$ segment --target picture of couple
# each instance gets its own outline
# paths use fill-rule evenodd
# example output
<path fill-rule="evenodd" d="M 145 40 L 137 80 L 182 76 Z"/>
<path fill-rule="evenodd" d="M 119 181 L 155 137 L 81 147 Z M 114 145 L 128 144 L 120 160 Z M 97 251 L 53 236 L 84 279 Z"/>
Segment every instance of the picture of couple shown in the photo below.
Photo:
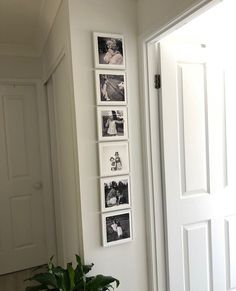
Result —
<path fill-rule="evenodd" d="M 113 177 L 109 178 L 101 179 L 100 187 L 101 195 L 101 205 L 102 211 L 106 211 L 122 209 L 130 207 L 130 189 L 129 176 L 119 176 L 117 177 Z"/>
<path fill-rule="evenodd" d="M 129 204 L 127 192 L 125 188 L 125 185 L 121 182 L 120 181 L 118 186 L 114 180 L 112 183 L 112 185 L 107 185 L 105 190 L 106 196 L 106 207 L 109 207 L 118 206 L 122 204 Z"/>
<path fill-rule="evenodd" d="M 103 227 L 104 233 L 104 246 L 128 241 L 132 240 L 132 229 L 131 218 L 131 214 L 130 210 L 126 210 L 128 211 L 117 212 L 114 216 L 114 214 L 104 214 L 104 229 Z"/>

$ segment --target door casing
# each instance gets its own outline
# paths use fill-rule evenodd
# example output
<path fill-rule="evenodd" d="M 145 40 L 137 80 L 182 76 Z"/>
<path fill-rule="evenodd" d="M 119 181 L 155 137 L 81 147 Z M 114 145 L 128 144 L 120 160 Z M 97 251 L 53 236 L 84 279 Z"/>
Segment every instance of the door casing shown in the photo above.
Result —
<path fill-rule="evenodd" d="M 164 217 L 164 192 L 162 180 L 163 179 L 161 139 L 162 138 L 161 125 L 160 98 L 161 91 L 154 88 L 154 75 L 160 73 L 160 66 L 158 46 L 158 42 L 164 37 L 193 19 L 223 0 L 204 0 L 191 7 L 180 15 L 162 27 L 157 29 L 154 33 L 140 37 L 139 41 L 140 53 L 140 92 L 142 97 L 140 101 L 141 107 L 141 116 L 143 152 L 144 181 L 145 193 L 145 204 L 147 239 L 148 270 L 149 282 L 149 290 L 157 291 L 159 290 L 168 291 L 168 279 L 166 254 L 165 231 L 166 227 Z"/>
<path fill-rule="evenodd" d="M 63 208 L 62 197 L 63 193 L 59 193 L 59 195 L 54 195 L 55 211 L 56 234 L 56 238 L 58 242 L 57 249 L 58 256 L 57 257 L 58 264 L 66 266 L 68 261 L 74 261 L 74 254 L 77 253 L 84 259 L 83 231 L 82 224 L 80 194 L 79 168 L 77 148 L 76 114 L 74 99 L 74 90 L 72 80 L 72 60 L 70 52 L 69 43 L 66 43 L 65 46 L 53 63 L 49 71 L 45 75 L 42 82 L 44 94 L 48 107 L 49 121 L 50 131 L 55 138 L 55 144 L 51 138 L 51 140 L 52 166 L 56 159 L 53 160 L 53 156 L 58 159 L 57 147 L 58 143 L 57 135 L 58 133 L 55 126 L 56 119 L 61 117 L 55 115 L 55 110 L 56 110 L 54 102 L 49 103 L 49 98 L 47 90 L 47 83 L 54 78 L 53 75 L 63 60 L 65 59 L 67 71 L 68 83 L 68 100 L 70 109 L 71 127 L 71 131 L 73 142 L 73 150 L 74 160 L 73 169 L 75 178 L 74 185 L 77 195 L 69 202 L 74 204 L 70 206 L 72 207 L 76 204 L 76 213 L 77 221 L 73 224 L 74 230 L 78 231 L 78 240 L 74 243 L 78 246 L 76 250 L 67 248 L 66 242 L 67 238 L 64 231 L 65 219 L 63 215 Z M 58 177 L 52 173 L 53 177 L 54 192 L 56 188 L 59 191 L 59 175 Z M 60 172 L 59 162 L 56 166 Z M 52 94 L 54 89 L 52 85 Z"/>

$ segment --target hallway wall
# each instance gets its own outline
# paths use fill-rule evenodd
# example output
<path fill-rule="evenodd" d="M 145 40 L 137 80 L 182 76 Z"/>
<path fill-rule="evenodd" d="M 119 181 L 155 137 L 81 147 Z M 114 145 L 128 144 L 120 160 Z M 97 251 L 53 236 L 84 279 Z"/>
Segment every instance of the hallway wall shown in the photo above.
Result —
<path fill-rule="evenodd" d="M 130 0 L 69 0 L 72 56 L 75 100 L 76 104 L 76 115 L 80 177 L 81 201 L 85 261 L 88 263 L 95 262 L 94 272 L 115 276 L 122 282 L 119 291 L 148 291 L 146 256 L 146 238 L 144 212 L 144 196 L 142 176 L 142 169 L 140 123 L 140 115 L 138 81 L 137 34 L 136 1 Z M 131 183 L 134 236 L 134 241 L 106 248 L 102 247 L 102 236 L 100 206 L 97 131 L 97 126 L 93 50 L 93 32 L 119 33 L 123 34 L 125 38 L 127 62 L 129 132 L 131 171 Z"/>

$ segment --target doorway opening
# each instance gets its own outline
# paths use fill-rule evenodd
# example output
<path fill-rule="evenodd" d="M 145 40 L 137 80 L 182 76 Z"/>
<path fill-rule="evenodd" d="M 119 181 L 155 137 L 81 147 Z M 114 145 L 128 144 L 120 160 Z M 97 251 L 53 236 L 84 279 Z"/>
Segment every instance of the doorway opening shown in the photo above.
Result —
<path fill-rule="evenodd" d="M 235 42 L 233 37 L 235 2 L 230 0 L 215 1 L 201 9 L 198 7 L 159 32 L 144 42 L 144 92 L 143 109 L 145 134 L 144 139 L 145 152 L 146 188 L 149 194 L 146 201 L 148 230 L 150 289 L 177 291 L 187 290 L 216 291 L 230 290 L 236 288 L 236 251 L 235 247 L 236 227 L 236 211 L 234 179 L 235 156 L 234 151 L 236 138 L 233 128 L 235 122 L 233 108 L 235 108 L 234 93 Z M 157 90 L 153 84 L 155 75 L 161 75 L 161 88 Z"/>
<path fill-rule="evenodd" d="M 23 280 L 29 275 L 30 271 L 26 271 L 33 267 L 44 264 L 48 261 L 48 257 L 56 253 L 55 225 L 54 224 L 54 210 L 51 177 L 51 170 L 49 144 L 47 127 L 47 111 L 45 101 L 41 93 L 41 84 L 39 80 L 0 80 L 0 97 L 1 103 L 0 110 L 1 130 L 0 128 L 1 142 L 0 160 L 1 184 L 1 222 L 0 255 L 1 259 L 0 276 L 0 287 L 7 290 L 16 288 L 16 283 L 23 291 L 24 285 Z"/>

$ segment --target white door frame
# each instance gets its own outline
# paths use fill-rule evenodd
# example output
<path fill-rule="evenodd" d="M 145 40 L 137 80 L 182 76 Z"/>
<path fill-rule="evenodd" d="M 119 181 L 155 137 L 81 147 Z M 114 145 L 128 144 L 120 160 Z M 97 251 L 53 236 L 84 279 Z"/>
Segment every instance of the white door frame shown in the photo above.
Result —
<path fill-rule="evenodd" d="M 43 90 L 43 85 L 41 80 L 37 79 L 2 79 L 1 77 L 0 82 L 1 85 L 8 85 L 27 86 L 27 85 L 35 87 L 36 98 L 38 115 L 39 135 L 40 141 L 41 170 L 43 189 L 43 194 L 44 196 L 43 201 L 44 205 L 45 213 L 44 221 L 45 225 L 47 243 L 47 256 L 48 258 L 54 255 L 57 257 L 57 252 L 55 228 L 55 218 L 53 198 L 52 179 L 51 168 L 50 145 L 48 128 L 48 117 L 47 106 L 45 96 Z"/>
<path fill-rule="evenodd" d="M 162 186 L 162 169 L 161 128 L 160 107 L 161 91 L 154 88 L 154 75 L 160 73 L 160 63 L 158 59 L 158 49 L 156 44 L 165 36 L 180 27 L 194 18 L 223 0 L 204 0 L 191 7 L 162 27 L 157 29 L 155 33 L 140 37 L 139 41 L 141 70 L 140 77 L 140 90 L 142 98 L 140 100 L 142 121 L 143 164 L 144 170 L 145 203 L 146 217 L 147 249 L 148 262 L 149 290 L 156 291 L 168 291 L 168 283 L 166 252 L 165 234 L 164 205 L 164 190 Z"/>
<path fill-rule="evenodd" d="M 78 253 L 84 261 L 84 254 L 83 233 L 81 212 L 81 204 L 79 195 L 80 191 L 79 171 L 78 156 L 77 147 L 78 149 L 77 140 L 76 123 L 76 119 L 74 97 L 74 89 L 72 81 L 73 80 L 72 71 L 72 60 L 70 46 L 67 41 L 65 45 L 62 49 L 53 63 L 48 72 L 45 72 L 45 75 L 43 79 L 42 86 L 43 93 L 46 99 L 48 105 L 48 98 L 46 90 L 46 85 L 48 81 L 52 76 L 53 79 L 53 74 L 64 58 L 66 59 L 68 71 L 69 77 L 68 75 L 70 89 L 68 102 L 69 100 L 71 111 L 71 119 L 73 138 L 73 152 L 75 163 L 74 165 L 75 179 L 76 177 L 75 186 L 77 194 L 74 202 L 77 207 L 77 212 L 76 214 L 78 219 L 76 227 L 78 230 Z M 62 200 L 59 192 L 59 196 L 54 195 L 55 211 L 56 237 L 56 239 L 60 241 L 57 246 L 57 254 L 58 264 L 66 266 L 66 264 L 68 261 L 66 254 L 65 242 L 66 238 L 63 231 L 64 227 L 63 216 L 63 207 Z M 54 119 L 55 115 L 55 107 L 52 101 L 51 108 L 48 107 L 48 112 L 49 118 Z M 53 178 L 54 187 L 59 187 L 60 183 L 55 175 Z M 52 130 L 56 136 L 56 131 L 55 127 L 52 122 L 49 126 L 51 132 Z M 57 145 L 55 144 L 55 148 L 51 149 L 54 151 L 54 155 L 57 156 Z"/>

